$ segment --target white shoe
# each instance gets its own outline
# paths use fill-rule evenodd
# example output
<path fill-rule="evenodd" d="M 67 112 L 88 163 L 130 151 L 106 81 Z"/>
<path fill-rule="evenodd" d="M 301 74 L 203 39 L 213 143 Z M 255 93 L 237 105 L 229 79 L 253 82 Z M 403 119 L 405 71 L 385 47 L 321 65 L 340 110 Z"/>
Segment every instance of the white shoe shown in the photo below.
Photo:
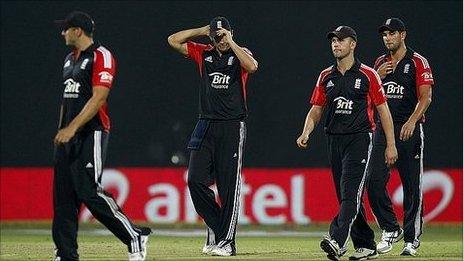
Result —
<path fill-rule="evenodd" d="M 325 237 L 324 237 L 320 243 L 320 246 L 323 251 L 327 253 L 327 258 L 331 260 L 340 260 L 340 259 L 344 253 L 345 252 L 342 253 L 338 244 L 336 241 L 327 236 Z"/>
<path fill-rule="evenodd" d="M 143 259 L 141 260 L 145 260 L 147 255 L 147 245 L 149 237 L 149 235 L 142 235 L 141 238 L 141 254 Z"/>
<path fill-rule="evenodd" d="M 399 230 L 388 232 L 384 230 L 382 231 L 382 235 L 381 240 L 377 245 L 377 251 L 379 254 L 383 254 L 387 253 L 392 250 L 393 246 L 392 245 L 402 239 L 404 235 L 404 231 L 400 228 Z"/>
<path fill-rule="evenodd" d="M 128 253 L 128 260 L 131 261 L 143 261 L 146 259 L 143 256 L 142 252 L 140 251 L 141 252 Z"/>
<path fill-rule="evenodd" d="M 143 261 L 146 259 L 147 255 L 147 244 L 149 239 L 149 235 L 153 232 L 150 229 L 146 228 L 145 227 L 142 231 L 143 234 L 140 234 L 140 239 L 139 237 L 140 243 L 140 251 L 131 253 L 128 253 L 129 258 L 127 259 L 130 261 Z"/>
<path fill-rule="evenodd" d="M 214 231 L 207 226 L 207 236 L 205 244 L 203 247 L 202 252 L 204 254 L 211 254 L 211 251 L 216 247 L 215 236 Z"/>
<path fill-rule="evenodd" d="M 355 250 L 355 251 L 349 258 L 349 260 L 361 260 L 372 259 L 376 259 L 378 256 L 379 255 L 376 250 L 374 250 L 366 248 L 359 248 Z"/>
<path fill-rule="evenodd" d="M 235 256 L 236 254 L 235 242 L 228 242 L 222 241 L 211 250 L 210 254 L 214 256 Z"/>
<path fill-rule="evenodd" d="M 202 250 L 202 253 L 205 254 L 211 254 L 211 251 L 217 246 L 212 244 L 211 245 L 207 245 L 205 244 Z"/>
<path fill-rule="evenodd" d="M 416 256 L 417 254 L 417 248 L 413 245 L 415 244 L 411 243 L 407 242 L 408 243 L 405 243 L 404 247 L 400 255 L 407 256 Z"/>
<path fill-rule="evenodd" d="M 58 251 L 55 247 L 54 252 L 54 256 L 52 260 L 53 261 L 61 261 L 61 256 L 60 258 L 57 254 Z"/>

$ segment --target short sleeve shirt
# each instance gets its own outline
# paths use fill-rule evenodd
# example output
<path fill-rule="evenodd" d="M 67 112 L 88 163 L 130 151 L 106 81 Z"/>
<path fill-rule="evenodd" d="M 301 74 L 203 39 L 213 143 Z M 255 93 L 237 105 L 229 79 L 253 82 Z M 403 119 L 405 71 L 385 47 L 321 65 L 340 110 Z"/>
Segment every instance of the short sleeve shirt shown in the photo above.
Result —
<path fill-rule="evenodd" d="M 319 76 L 312 94 L 310 101 L 311 104 L 326 107 L 326 117 L 324 126 L 325 130 L 328 134 L 348 134 L 368 132 L 372 132 L 375 128 L 373 107 L 382 104 L 386 101 L 378 74 L 371 68 L 363 64 L 356 60 L 355 64 L 342 75 L 336 68 L 336 64 L 322 71 Z"/>

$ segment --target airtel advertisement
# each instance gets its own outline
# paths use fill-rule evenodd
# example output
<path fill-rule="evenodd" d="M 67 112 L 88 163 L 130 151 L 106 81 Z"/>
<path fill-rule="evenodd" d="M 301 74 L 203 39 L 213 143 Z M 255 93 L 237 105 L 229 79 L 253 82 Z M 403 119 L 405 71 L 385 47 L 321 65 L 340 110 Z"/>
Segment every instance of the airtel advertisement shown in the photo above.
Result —
<path fill-rule="evenodd" d="M 281 169 L 271 168 L 245 168 L 242 173 L 241 204 L 239 222 L 243 224 L 264 224 L 275 225 L 288 223 L 307 224 L 314 222 L 329 222 L 337 212 L 338 206 L 330 169 L 322 168 Z M 102 183 L 105 189 L 110 192 L 126 214 L 133 220 L 157 223 L 196 223 L 201 221 L 194 209 L 186 182 L 187 172 L 186 168 L 117 168 L 104 170 Z M 52 196 L 53 168 L 1 168 L 0 181 L 1 194 L 0 203 L 0 220 L 51 220 L 53 216 Z M 463 205 L 462 169 L 431 169 L 423 172 L 422 183 L 425 222 L 462 222 Z M 393 170 L 387 187 L 399 220 L 403 217 L 402 202 L 405 197 L 397 170 Z M 86 222 L 94 220 L 91 214 L 83 205 L 80 215 L 81 221 Z M 369 220 L 375 221 L 365 195 L 364 200 Z"/>

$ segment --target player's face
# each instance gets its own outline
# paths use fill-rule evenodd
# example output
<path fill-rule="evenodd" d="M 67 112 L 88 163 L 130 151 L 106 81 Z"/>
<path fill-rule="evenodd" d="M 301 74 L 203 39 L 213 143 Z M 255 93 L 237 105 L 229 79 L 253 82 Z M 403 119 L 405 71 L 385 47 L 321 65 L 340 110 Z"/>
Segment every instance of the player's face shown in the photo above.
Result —
<path fill-rule="evenodd" d="M 225 51 L 229 50 L 230 46 L 225 40 L 225 37 L 221 36 L 214 36 L 216 37 L 212 38 L 213 45 L 221 52 L 225 52 Z"/>
<path fill-rule="evenodd" d="M 334 57 L 338 59 L 342 59 L 348 56 L 354 49 L 356 45 L 356 43 L 351 37 L 347 37 L 343 39 L 339 39 L 338 37 L 333 37 L 331 40 L 331 44 L 332 50 Z"/>
<path fill-rule="evenodd" d="M 383 33 L 382 31 L 382 36 L 384 43 L 385 47 L 390 51 L 395 51 L 399 49 L 405 38 L 406 33 L 405 32 L 393 31 L 384 31 Z"/>
<path fill-rule="evenodd" d="M 71 28 L 66 29 L 61 32 L 61 34 L 64 38 L 67 46 L 75 46 L 76 42 L 78 38 L 78 32 L 79 28 L 73 27 L 69 27 Z"/>

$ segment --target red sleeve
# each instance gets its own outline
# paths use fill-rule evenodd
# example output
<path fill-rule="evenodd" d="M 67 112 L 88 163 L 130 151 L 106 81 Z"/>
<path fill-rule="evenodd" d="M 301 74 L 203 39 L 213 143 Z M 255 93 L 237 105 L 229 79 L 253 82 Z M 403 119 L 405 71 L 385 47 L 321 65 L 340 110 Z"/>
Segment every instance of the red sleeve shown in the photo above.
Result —
<path fill-rule="evenodd" d="M 433 86 L 434 85 L 434 81 L 431 69 L 427 60 L 427 59 L 416 53 L 414 53 L 413 58 L 416 68 L 416 87 L 418 87 L 422 85 L 429 85 Z"/>
<path fill-rule="evenodd" d="M 94 53 L 93 69 L 92 76 L 92 86 L 103 86 L 109 88 L 111 88 L 116 71 L 116 65 L 115 60 L 111 52 L 102 46 L 101 46 L 95 50 Z"/>
<path fill-rule="evenodd" d="M 379 76 L 375 70 L 371 68 L 364 65 L 361 65 L 361 71 L 368 77 L 369 83 L 369 96 L 373 102 L 375 106 L 377 106 L 382 104 L 386 102 L 386 98 L 382 87 L 381 80 Z"/>
<path fill-rule="evenodd" d="M 326 96 L 324 88 L 323 83 L 324 78 L 327 76 L 329 71 L 325 70 L 321 72 L 318 78 L 316 85 L 314 89 L 311 97 L 310 102 L 313 105 L 324 106 L 326 103 Z"/>
<path fill-rule="evenodd" d="M 203 44 L 197 43 L 190 41 L 188 41 L 187 44 L 187 49 L 188 53 L 187 57 L 194 60 L 196 63 L 200 65 L 202 62 L 202 55 L 205 49 L 209 47 L 208 46 Z"/>

